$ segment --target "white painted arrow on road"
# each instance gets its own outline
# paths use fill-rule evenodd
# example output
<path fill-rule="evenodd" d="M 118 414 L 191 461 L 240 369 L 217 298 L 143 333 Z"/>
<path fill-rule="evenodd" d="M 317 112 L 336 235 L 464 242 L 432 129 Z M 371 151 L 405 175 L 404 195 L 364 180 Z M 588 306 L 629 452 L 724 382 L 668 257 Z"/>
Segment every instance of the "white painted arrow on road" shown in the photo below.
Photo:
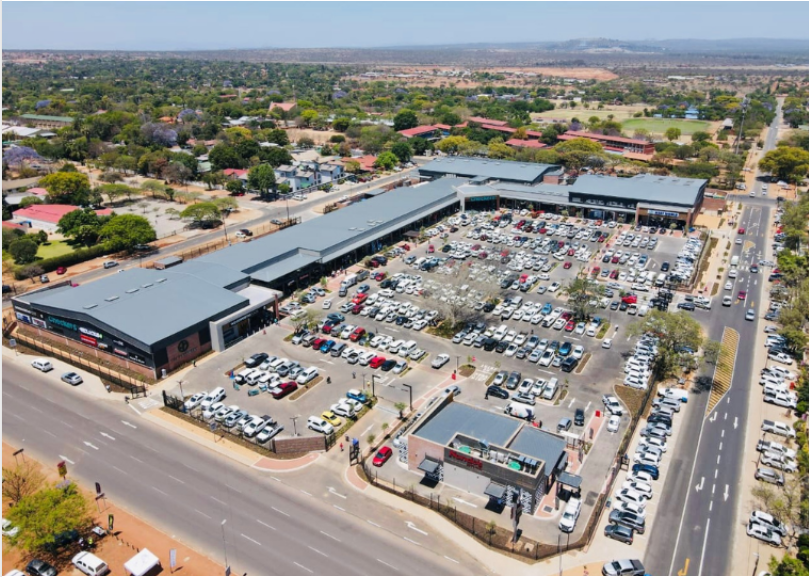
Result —
<path fill-rule="evenodd" d="M 112 436 L 104 432 L 100 432 L 100 435 L 113 441 L 115 441 L 115 437 Z"/>
<path fill-rule="evenodd" d="M 702 477 L 700 483 L 695 488 L 696 491 L 698 492 L 702 490 L 704 482 L 704 477 Z"/>
<path fill-rule="evenodd" d="M 717 417 L 717 413 L 715 411 L 712 416 L 709 420 L 711 422 L 715 422 L 715 421 Z"/>
<path fill-rule="evenodd" d="M 61 459 L 72 465 L 75 465 L 75 462 L 74 462 L 68 458 L 62 455 L 59 455 L 60 459 Z"/>
<path fill-rule="evenodd" d="M 412 522 L 409 521 L 405 523 L 410 529 L 422 534 L 426 536 L 428 535 L 428 533 L 422 530 L 417 528 Z"/>
<path fill-rule="evenodd" d="M 98 450 L 98 447 L 86 441 L 84 441 L 84 444 L 89 447 L 95 450 Z"/>
<path fill-rule="evenodd" d="M 735 430 L 738 426 L 738 417 L 734 418 L 734 428 Z"/>
<path fill-rule="evenodd" d="M 120 421 L 125 425 L 134 429 L 137 429 L 137 426 L 132 424 L 127 421 L 122 421 L 124 420 Z"/>
<path fill-rule="evenodd" d="M 723 497 L 726 502 L 729 496 L 729 486 L 727 485 L 725 485 L 725 489 Z"/>

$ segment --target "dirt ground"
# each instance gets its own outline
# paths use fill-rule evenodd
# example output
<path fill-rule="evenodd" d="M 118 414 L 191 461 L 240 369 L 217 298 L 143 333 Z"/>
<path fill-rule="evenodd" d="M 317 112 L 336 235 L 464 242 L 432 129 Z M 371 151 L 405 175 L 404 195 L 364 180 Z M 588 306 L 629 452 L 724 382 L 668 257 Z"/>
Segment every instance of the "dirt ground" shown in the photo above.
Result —
<path fill-rule="evenodd" d="M 412 86 L 438 86 L 445 84 L 453 83 L 463 87 L 474 87 L 492 83 L 487 81 L 478 81 L 468 76 L 436 76 L 433 72 L 456 72 L 461 73 L 466 71 L 477 73 L 504 74 L 507 78 L 497 81 L 497 85 L 512 86 L 523 86 L 528 81 L 535 80 L 537 76 L 606 81 L 618 78 L 616 74 L 608 70 L 597 68 L 531 67 L 483 67 L 479 68 L 448 66 L 404 66 L 381 66 L 373 69 L 377 72 L 381 72 L 383 76 L 374 78 L 355 76 L 350 79 L 362 82 L 371 82 L 383 79 L 392 80 L 400 80 Z M 397 78 L 397 75 L 414 75 L 409 78 Z"/>
<path fill-rule="evenodd" d="M 163 567 L 162 571 L 149 574 L 156 575 L 172 574 L 169 563 L 169 549 L 177 549 L 177 567 L 173 570 L 174 575 L 221 575 L 225 572 L 222 565 L 211 560 L 144 522 L 137 517 L 118 507 L 112 501 L 102 500 L 102 513 L 96 515 L 95 522 L 106 528 L 108 514 L 114 514 L 114 535 L 109 535 L 99 540 L 93 553 L 109 564 L 112 575 L 125 575 L 124 564 L 141 549 L 146 548 L 159 558 Z M 22 570 L 31 558 L 20 551 L 7 547 L 4 539 L 2 567 L 3 575 L 15 568 Z M 3 468 L 12 468 L 16 465 L 12 454 L 15 449 L 3 442 L 2 451 Z M 34 461 L 47 476 L 49 481 L 54 482 L 60 481 L 54 467 L 47 468 Z M 67 565 L 58 567 L 61 575 L 84 575 L 70 564 L 68 559 Z M 4 516 L 9 504 L 3 499 L 3 512 Z M 25 456 L 26 461 L 32 461 L 31 456 Z"/>
<path fill-rule="evenodd" d="M 303 137 L 309 137 L 318 145 L 327 143 L 332 136 L 342 134 L 331 130 L 317 131 L 319 130 L 305 129 L 292 128 L 287 130 L 287 133 L 291 141 L 296 142 Z"/>

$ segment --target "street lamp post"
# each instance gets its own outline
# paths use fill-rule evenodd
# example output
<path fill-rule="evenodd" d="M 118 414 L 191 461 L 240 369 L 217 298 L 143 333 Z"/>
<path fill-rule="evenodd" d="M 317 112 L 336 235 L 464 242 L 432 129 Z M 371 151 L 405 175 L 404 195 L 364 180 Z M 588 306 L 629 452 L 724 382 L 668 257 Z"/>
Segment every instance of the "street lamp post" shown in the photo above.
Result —
<path fill-rule="evenodd" d="M 375 398 L 375 382 L 376 374 L 374 373 L 371 374 L 372 382 L 372 398 Z"/>
<path fill-rule="evenodd" d="M 413 408 L 412 399 L 412 386 L 404 383 L 402 383 L 402 386 L 407 388 L 409 392 L 409 404 L 410 410 L 412 413 Z"/>
<path fill-rule="evenodd" d="M 299 416 L 292 416 L 294 417 L 290 417 L 293 423 L 293 429 L 294 433 L 293 436 L 297 437 L 297 433 L 296 424 L 297 419 L 301 417 Z"/>
<path fill-rule="evenodd" d="M 225 525 L 227 520 L 223 519 L 221 523 L 223 542 L 224 557 L 224 561 L 226 572 L 228 567 L 227 554 L 227 549 L 225 531 Z"/>
<path fill-rule="evenodd" d="M 183 380 L 179 380 L 177 381 L 180 388 L 181 396 L 181 397 L 184 401 L 184 395 L 182 386 L 183 384 Z"/>

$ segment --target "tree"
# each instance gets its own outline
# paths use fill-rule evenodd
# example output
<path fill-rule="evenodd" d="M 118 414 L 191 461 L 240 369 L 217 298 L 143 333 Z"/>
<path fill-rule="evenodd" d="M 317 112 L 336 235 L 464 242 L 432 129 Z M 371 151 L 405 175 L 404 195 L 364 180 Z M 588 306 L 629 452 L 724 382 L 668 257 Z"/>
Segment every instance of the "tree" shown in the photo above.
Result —
<path fill-rule="evenodd" d="M 809 575 L 809 571 L 803 562 L 787 554 L 779 561 L 777 557 L 771 557 L 769 564 L 770 575 L 787 576 L 805 576 Z"/>
<path fill-rule="evenodd" d="M 38 250 L 38 246 L 36 242 L 29 237 L 24 237 L 12 242 L 9 246 L 9 251 L 16 264 L 25 264 L 33 262 L 35 260 Z"/>
<path fill-rule="evenodd" d="M 307 127 L 310 126 L 318 119 L 319 115 L 317 111 L 313 109 L 306 109 L 301 114 L 301 118 L 304 123 Z"/>
<path fill-rule="evenodd" d="M 309 308 L 305 308 L 303 314 L 296 317 L 292 321 L 294 332 L 298 333 L 304 330 L 315 330 L 320 322 L 320 315 L 316 310 Z"/>
<path fill-rule="evenodd" d="M 413 111 L 408 109 L 404 109 L 395 115 L 394 120 L 394 130 L 398 132 L 399 131 L 404 130 L 418 126 L 418 119 L 416 113 Z"/>
<path fill-rule="evenodd" d="M 156 198 L 165 194 L 166 187 L 164 183 L 157 180 L 152 179 L 144 181 L 141 185 L 141 190 L 151 192 L 153 198 Z"/>
<path fill-rule="evenodd" d="M 800 148 L 787 146 L 780 146 L 766 153 L 759 163 L 759 167 L 763 170 L 769 172 L 780 179 L 790 182 L 800 182 L 809 172 L 809 152 Z"/>
<path fill-rule="evenodd" d="M 358 174 L 361 170 L 361 165 L 358 161 L 354 160 L 348 160 L 345 164 L 345 169 L 347 173 L 354 174 Z"/>
<path fill-rule="evenodd" d="M 130 251 L 135 245 L 150 243 L 156 239 L 156 234 L 154 229 L 147 219 L 142 216 L 130 214 L 114 215 L 106 224 L 104 224 L 99 232 L 99 239 L 103 241 L 107 241 L 123 247 Z"/>
<path fill-rule="evenodd" d="M 61 204 L 81 205 L 88 204 L 90 189 L 90 185 L 88 176 L 84 174 L 76 172 L 57 172 L 45 176 L 41 179 L 39 184 L 48 191 L 50 203 Z"/>
<path fill-rule="evenodd" d="M 226 212 L 230 212 L 238 209 L 239 207 L 238 202 L 234 198 L 225 196 L 216 198 L 212 201 L 221 211 Z"/>
<path fill-rule="evenodd" d="M 98 232 L 102 225 L 102 220 L 93 209 L 87 208 L 72 211 L 61 217 L 56 230 L 65 236 L 74 238 L 86 246 L 90 246 L 96 242 L 98 237 Z M 76 237 L 81 235 L 81 241 Z"/>
<path fill-rule="evenodd" d="M 179 162 L 171 162 L 163 172 L 163 176 L 170 182 L 175 182 L 182 185 L 189 181 L 193 175 L 191 169 Z"/>
<path fill-rule="evenodd" d="M 105 184 L 97 188 L 99 193 L 107 196 L 109 204 L 114 204 L 117 199 L 123 196 L 127 196 L 132 193 L 129 186 L 122 184 Z"/>
<path fill-rule="evenodd" d="M 598 308 L 598 300 L 603 296 L 604 290 L 604 286 L 598 283 L 593 279 L 588 276 L 576 276 L 563 290 L 568 297 L 568 305 L 571 309 L 576 320 L 589 320 L 592 315 Z"/>
<path fill-rule="evenodd" d="M 191 219 L 194 225 L 204 228 L 209 228 L 221 222 L 221 212 L 214 202 L 202 202 L 187 207 L 179 214 L 183 218 Z"/>
<path fill-rule="evenodd" d="M 431 144 L 426 140 L 420 137 L 413 137 L 408 142 L 412 149 L 414 154 L 420 156 L 424 155 L 427 150 L 431 148 Z"/>
<path fill-rule="evenodd" d="M 712 138 L 709 132 L 701 131 L 695 131 L 691 136 L 692 143 L 699 143 L 710 142 Z"/>
<path fill-rule="evenodd" d="M 698 322 L 690 315 L 682 311 L 672 313 L 654 309 L 647 316 L 632 323 L 627 329 L 628 335 L 634 337 L 648 333 L 658 337 L 658 356 L 655 360 L 654 367 L 657 374 L 661 377 L 666 377 L 674 373 L 684 355 L 688 355 L 686 349 L 693 351 L 699 350 L 703 343 L 702 330 Z"/>
<path fill-rule="evenodd" d="M 241 194 L 245 192 L 244 182 L 240 179 L 236 178 L 231 178 L 226 182 L 225 186 L 226 190 L 228 190 L 230 194 L 236 195 Z"/>
<path fill-rule="evenodd" d="M 75 529 L 84 530 L 90 526 L 92 519 L 88 502 L 80 490 L 73 484 L 64 489 L 52 487 L 41 490 L 23 498 L 7 513 L 9 521 L 19 529 L 15 535 L 7 537 L 10 544 L 31 553 L 41 552 L 51 545 L 55 534 Z"/>
<path fill-rule="evenodd" d="M 313 139 L 307 136 L 303 136 L 299 138 L 297 143 L 299 147 L 305 148 L 309 148 L 313 147 L 315 143 Z"/>
<path fill-rule="evenodd" d="M 230 168 L 244 168 L 247 164 L 238 153 L 235 148 L 229 145 L 222 143 L 215 146 L 209 153 L 209 160 L 214 171 Z"/>
<path fill-rule="evenodd" d="M 344 117 L 339 117 L 334 120 L 332 124 L 333 131 L 341 132 L 345 132 L 351 124 L 350 118 Z"/>
<path fill-rule="evenodd" d="M 41 488 L 45 480 L 44 475 L 39 471 L 38 466 L 31 461 L 25 461 L 12 468 L 3 468 L 2 496 L 14 505 L 18 503 L 23 499 L 33 494 Z"/>
<path fill-rule="evenodd" d="M 374 166 L 381 168 L 385 170 L 391 170 L 397 165 L 399 161 L 396 155 L 391 152 L 384 152 L 379 155 L 374 163 Z"/>
<path fill-rule="evenodd" d="M 482 313 L 475 310 L 463 299 L 457 296 L 458 287 L 468 285 L 468 294 L 479 292 L 481 301 L 489 301 L 497 297 L 499 288 L 499 282 L 496 272 L 490 273 L 485 272 L 477 275 L 470 274 L 470 267 L 463 262 L 455 265 L 443 280 L 444 286 L 452 287 L 451 289 L 455 294 L 446 296 L 440 292 L 424 291 L 423 295 L 425 302 L 424 308 L 437 310 L 440 318 L 452 331 L 467 322 L 482 319 Z"/>
<path fill-rule="evenodd" d="M 408 162 L 411 160 L 413 152 L 411 147 L 407 141 L 403 141 L 395 143 L 391 148 L 391 151 L 397 158 L 399 162 L 404 163 Z"/>
<path fill-rule="evenodd" d="M 461 136 L 450 136 L 437 143 L 436 147 L 442 152 L 446 154 L 454 154 L 458 153 L 460 149 L 472 143 L 467 137 Z"/>
<path fill-rule="evenodd" d="M 32 205 L 39 205 L 44 204 L 44 200 L 39 197 L 35 196 L 24 196 L 20 201 L 18 205 L 19 209 L 25 209 Z"/>
<path fill-rule="evenodd" d="M 715 366 L 720 366 L 720 360 L 723 350 L 723 344 L 719 341 L 707 339 L 702 346 L 704 363 Z"/>
<path fill-rule="evenodd" d="M 268 148 L 263 148 L 260 152 L 259 156 L 261 160 L 274 168 L 276 168 L 282 165 L 291 165 L 294 159 L 286 148 L 278 147 L 270 147 Z"/>
<path fill-rule="evenodd" d="M 667 140 L 672 141 L 679 139 L 681 135 L 681 129 L 674 127 L 670 127 L 663 133 Z"/>
<path fill-rule="evenodd" d="M 254 190 L 258 190 L 262 198 L 268 196 L 271 192 L 275 193 L 276 187 L 276 177 L 273 167 L 267 164 L 261 164 L 250 169 L 248 176 L 248 186 Z"/>

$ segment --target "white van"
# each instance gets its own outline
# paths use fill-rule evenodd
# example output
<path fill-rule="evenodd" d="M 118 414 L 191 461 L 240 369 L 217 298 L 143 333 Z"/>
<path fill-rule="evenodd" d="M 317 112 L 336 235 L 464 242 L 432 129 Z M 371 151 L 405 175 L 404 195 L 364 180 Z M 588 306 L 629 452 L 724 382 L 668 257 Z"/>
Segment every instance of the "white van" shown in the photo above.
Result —
<path fill-rule="evenodd" d="M 413 340 L 409 340 L 399 347 L 397 354 L 405 358 L 417 347 L 417 343 Z"/>
<path fill-rule="evenodd" d="M 738 266 L 740 258 L 738 255 L 731 257 L 730 266 L 734 268 L 736 268 Z"/>
<path fill-rule="evenodd" d="M 108 565 L 98 557 L 88 552 L 84 551 L 75 555 L 72 559 L 72 563 L 81 571 L 86 575 L 95 576 L 105 575 L 110 572 Z"/>
<path fill-rule="evenodd" d="M 568 502 L 561 519 L 559 523 L 559 529 L 564 532 L 569 533 L 573 532 L 576 523 L 581 511 L 582 504 L 580 499 L 572 498 Z"/>
<path fill-rule="evenodd" d="M 39 358 L 32 361 L 32 366 L 37 369 L 43 372 L 48 372 L 54 369 L 52 365 L 47 359 Z"/>
<path fill-rule="evenodd" d="M 213 404 L 218 402 L 225 398 L 226 395 L 224 387 L 218 387 L 209 393 L 203 400 L 200 405 L 203 411 L 208 408 Z"/>
<path fill-rule="evenodd" d="M 533 420 L 535 414 L 533 407 L 516 402 L 512 402 L 504 409 L 504 413 L 514 417 L 521 418 L 529 420 Z"/>
<path fill-rule="evenodd" d="M 551 378 L 545 386 L 542 393 L 542 398 L 546 400 L 552 400 L 556 393 L 558 385 L 558 379 L 555 377 Z"/>
<path fill-rule="evenodd" d="M 738 271 L 735 269 L 731 269 L 728 273 L 728 277 L 731 279 L 733 279 L 737 278 L 738 274 Z"/>
<path fill-rule="evenodd" d="M 639 307 L 637 315 L 641 317 L 646 316 L 649 310 L 649 308 L 647 305 L 643 305 Z"/>
<path fill-rule="evenodd" d="M 246 383 L 248 379 L 253 375 L 261 372 L 260 369 L 254 368 L 246 368 L 239 372 L 235 377 L 234 381 L 238 384 Z"/>
<path fill-rule="evenodd" d="M 506 334 L 508 330 L 508 326 L 504 324 L 501 324 L 496 330 L 493 336 L 498 341 L 503 339 Z"/>

